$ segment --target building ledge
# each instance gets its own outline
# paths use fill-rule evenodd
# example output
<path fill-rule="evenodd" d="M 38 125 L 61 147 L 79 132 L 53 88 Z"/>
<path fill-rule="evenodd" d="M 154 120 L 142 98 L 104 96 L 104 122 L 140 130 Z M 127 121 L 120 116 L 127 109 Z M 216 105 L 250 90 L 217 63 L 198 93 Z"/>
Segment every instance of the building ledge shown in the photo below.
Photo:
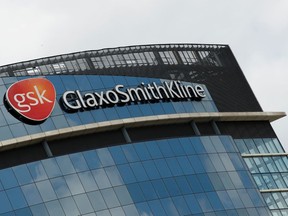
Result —
<path fill-rule="evenodd" d="M 161 125 L 167 124 L 188 123 L 192 121 L 196 122 L 223 121 L 267 121 L 271 122 L 286 116 L 285 112 L 208 112 L 204 113 L 192 113 L 172 114 L 162 115 L 146 116 L 131 118 L 116 120 L 94 123 L 72 127 L 55 130 L 34 134 L 24 136 L 2 141 L 0 143 L 0 151 L 11 149 L 33 144 L 38 143 L 44 140 L 50 141 L 51 140 L 56 140 L 80 135 L 89 134 L 97 132 L 108 131 L 120 129 L 124 127 L 129 128 L 144 126 Z"/>

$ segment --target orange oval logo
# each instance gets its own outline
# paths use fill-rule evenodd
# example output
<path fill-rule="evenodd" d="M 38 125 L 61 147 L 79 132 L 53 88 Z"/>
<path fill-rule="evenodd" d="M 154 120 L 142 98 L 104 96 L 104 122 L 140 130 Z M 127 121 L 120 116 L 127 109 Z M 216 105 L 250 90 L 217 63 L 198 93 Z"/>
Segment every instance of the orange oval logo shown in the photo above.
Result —
<path fill-rule="evenodd" d="M 55 104 L 56 98 L 56 92 L 54 87 L 52 83 L 48 80 L 44 78 L 32 78 L 28 79 L 22 80 L 11 85 L 8 89 L 6 93 L 5 98 L 10 108 L 7 110 L 11 111 L 11 108 L 23 118 L 26 120 L 37 122 L 39 123 L 45 121 L 49 117 L 53 110 Z"/>

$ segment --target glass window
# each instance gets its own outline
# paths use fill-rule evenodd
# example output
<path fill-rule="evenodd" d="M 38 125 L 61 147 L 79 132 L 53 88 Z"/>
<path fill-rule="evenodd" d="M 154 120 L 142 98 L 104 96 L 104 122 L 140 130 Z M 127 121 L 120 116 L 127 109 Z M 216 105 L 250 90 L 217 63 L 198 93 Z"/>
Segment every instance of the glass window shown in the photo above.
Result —
<path fill-rule="evenodd" d="M 7 196 L 5 192 L 6 191 L 2 191 L 1 193 L 0 191 L 0 204 L 1 202 L 0 209 L 0 213 L 5 213 L 12 210 L 11 204 L 10 204 Z"/>
<path fill-rule="evenodd" d="M 265 182 L 269 190 L 270 189 L 275 189 L 276 187 L 276 185 L 271 175 L 269 174 L 262 174 L 263 179 Z"/>
<path fill-rule="evenodd" d="M 254 154 L 259 153 L 258 149 L 256 148 L 255 144 L 252 139 L 244 139 L 244 141 L 246 145 L 249 152 L 249 153 Z"/>
<path fill-rule="evenodd" d="M 143 166 L 142 163 L 138 162 L 134 163 L 131 163 L 130 166 L 132 168 L 133 172 L 134 173 L 137 180 L 138 181 L 145 181 L 149 179 Z"/>
<path fill-rule="evenodd" d="M 217 191 L 217 194 L 220 200 L 224 207 L 224 209 L 235 209 L 235 208 L 227 192 L 225 191 Z"/>
<path fill-rule="evenodd" d="M 177 160 L 184 174 L 187 175 L 194 174 L 195 172 L 192 167 L 188 159 L 188 157 L 184 156 L 180 156 L 182 157 L 177 157 Z"/>
<path fill-rule="evenodd" d="M 253 177 L 257 185 L 260 190 L 263 189 L 268 189 L 268 187 L 267 187 L 265 182 L 261 174 L 254 174 Z"/>
<path fill-rule="evenodd" d="M 146 181 L 144 182 L 140 182 L 139 185 L 142 190 L 144 196 L 146 200 L 150 200 L 155 199 L 157 198 L 157 194 L 156 194 L 154 189 L 150 181 Z"/>
<path fill-rule="evenodd" d="M 23 208 L 27 206 L 27 204 L 24 196 L 23 193 L 19 187 L 15 188 L 13 188 L 6 191 L 7 193 L 7 195 L 14 210 L 17 209 Z M 4 205 L 8 203 L 2 203 L 1 197 L 0 199 L 1 205 Z M 1 210 L 1 206 L 0 208 Z"/>
<path fill-rule="evenodd" d="M 257 190 L 258 189 L 248 189 L 247 191 L 250 197 L 253 202 L 255 208 L 256 207 L 265 206 L 265 205 L 262 200 L 263 200 L 261 195 L 260 194 Z"/>
<path fill-rule="evenodd" d="M 120 207 L 115 208 L 109 209 L 112 216 L 125 216 L 125 214 L 122 208 Z"/>
<path fill-rule="evenodd" d="M 134 58 L 137 62 L 139 65 L 140 66 L 148 64 L 146 62 L 146 61 L 145 57 L 143 53 L 134 53 Z"/>
<path fill-rule="evenodd" d="M 106 166 L 111 166 L 115 165 L 115 163 L 108 149 L 107 148 L 103 148 L 101 149 L 97 149 L 96 151 L 101 162 L 104 168 Z"/>
<path fill-rule="evenodd" d="M 160 56 L 161 57 L 164 64 L 170 65 L 177 64 L 177 62 L 176 58 L 173 53 L 172 51 L 162 51 L 164 52 L 159 52 Z"/>
<path fill-rule="evenodd" d="M 218 154 L 209 154 L 208 157 L 210 158 L 211 164 L 212 162 L 214 169 L 215 167 L 215 171 L 220 172 L 226 171 L 225 170 L 225 168 Z"/>
<path fill-rule="evenodd" d="M 21 188 L 24 195 L 29 205 L 33 205 L 43 202 L 41 197 L 35 184 L 30 184 L 28 185 L 22 186 Z"/>
<path fill-rule="evenodd" d="M 108 208 L 112 208 L 115 207 L 120 206 L 120 204 L 116 195 L 113 189 L 112 188 L 108 188 L 108 189 L 101 190 L 102 195 L 108 207 Z"/>
<path fill-rule="evenodd" d="M 120 187 L 115 187 L 114 190 L 116 194 L 121 205 L 122 206 L 126 205 L 131 204 L 133 203 L 132 199 L 126 187 L 127 186 L 118 186 Z"/>
<path fill-rule="evenodd" d="M 197 200 L 193 194 L 189 195 L 184 196 L 184 200 L 185 198 L 187 205 L 188 203 L 188 207 L 189 207 L 192 214 L 202 213 L 203 212 L 197 201 Z"/>
<path fill-rule="evenodd" d="M 92 57 L 91 60 L 95 68 L 96 69 L 100 69 L 104 68 L 104 64 L 102 62 L 100 57 Z"/>
<path fill-rule="evenodd" d="M 56 200 L 49 202 L 45 203 L 45 205 L 49 213 L 49 215 L 65 216 L 64 212 L 63 211 L 59 201 L 57 200 Z"/>
<path fill-rule="evenodd" d="M 172 175 L 172 174 L 165 160 L 163 159 L 157 159 L 156 161 L 155 159 L 155 164 L 162 178 L 164 178 L 171 177 Z"/>
<path fill-rule="evenodd" d="M 118 186 L 123 184 L 124 183 L 122 178 L 116 166 L 113 166 L 105 168 L 105 171 L 113 187 L 114 186 Z"/>
<path fill-rule="evenodd" d="M 211 145 L 215 148 L 216 152 L 222 153 L 220 152 L 226 152 L 226 150 L 220 138 L 218 137 L 220 136 L 211 136 L 209 137 L 212 142 Z M 213 148 L 209 151 L 213 152 Z M 205 147 L 207 150 L 207 151 L 209 150 Z M 207 143 L 209 143 L 208 141 Z"/>
<path fill-rule="evenodd" d="M 179 177 L 175 177 L 175 180 L 181 192 L 181 194 L 191 194 L 192 192 L 192 191 L 188 182 L 185 176 L 177 176 Z"/>
<path fill-rule="evenodd" d="M 30 212 L 30 208 L 26 207 L 27 208 L 23 208 L 15 211 L 16 216 L 33 216 L 31 210 Z M 60 213 L 59 216 L 61 216 Z"/>
<path fill-rule="evenodd" d="M 74 69 L 73 65 L 71 61 L 65 61 L 64 64 L 65 64 L 68 71 L 69 72 L 74 72 L 75 71 L 75 67 Z"/>
<path fill-rule="evenodd" d="M 249 169 L 251 173 L 259 173 L 258 167 L 255 163 L 253 159 L 254 158 L 244 158 L 244 160 Z"/>
<path fill-rule="evenodd" d="M 284 150 L 282 146 L 277 138 L 273 138 L 272 140 L 275 146 L 279 153 L 285 152 L 284 151 Z"/>
<path fill-rule="evenodd" d="M 129 144 L 127 145 L 125 145 L 121 146 L 122 149 L 129 163 L 130 162 L 134 162 L 139 161 L 139 158 L 133 146 L 134 145 Z"/>
<path fill-rule="evenodd" d="M 94 150 L 90 150 L 92 151 L 87 151 L 83 153 L 83 155 L 86 161 L 89 168 L 90 169 L 94 169 L 102 167 L 100 160 L 98 156 Z"/>
<path fill-rule="evenodd" d="M 187 155 L 195 154 L 196 152 L 196 151 L 193 146 L 191 142 L 189 141 L 192 140 L 194 142 L 200 142 L 200 139 L 198 138 L 183 138 L 179 139 L 180 143 L 184 150 Z"/>
<path fill-rule="evenodd" d="M 262 139 L 254 139 L 254 143 L 255 143 L 257 148 L 258 148 L 259 153 L 268 153 L 268 151 Z"/>
<path fill-rule="evenodd" d="M 134 174 L 129 164 L 122 164 L 124 165 L 120 165 L 119 164 L 118 169 L 122 177 L 123 181 L 127 184 L 136 182 L 136 179 Z"/>
<path fill-rule="evenodd" d="M 64 156 L 56 157 L 56 160 L 59 167 L 63 175 L 65 175 L 75 173 L 75 170 L 73 166 L 69 156 L 67 155 Z"/>
<path fill-rule="evenodd" d="M 43 166 L 41 162 L 39 161 L 35 162 L 34 162 L 27 164 L 27 166 L 29 170 L 34 181 L 40 181 L 48 178 L 47 177 L 47 176 Z"/>
<path fill-rule="evenodd" d="M 272 158 L 274 161 L 280 173 L 281 172 L 286 172 L 288 171 L 282 159 L 282 157 L 272 157 Z"/>
<path fill-rule="evenodd" d="M 14 174 L 14 173 L 11 168 L 6 168 L 8 169 L 4 169 L 0 171 L 0 181 L 2 184 L 4 188 L 4 189 L 8 189 L 13 187 L 18 186 L 18 183 Z"/>
<path fill-rule="evenodd" d="M 113 159 L 117 165 L 125 163 L 127 163 L 127 160 L 122 150 L 121 146 L 115 146 L 108 148 L 110 152 L 111 156 L 112 154 Z"/>
<path fill-rule="evenodd" d="M 15 137 L 19 137 L 27 135 L 27 132 L 25 128 L 22 123 L 17 123 L 19 124 L 14 124 L 9 126 L 11 131 L 12 131 L 13 136 Z"/>
<path fill-rule="evenodd" d="M 235 153 L 229 153 L 229 157 L 236 170 L 246 170 L 246 166 L 245 168 L 244 165 L 242 162 L 242 157 L 240 160 L 239 154 Z"/>
<path fill-rule="evenodd" d="M 208 173 L 208 175 L 212 184 L 216 191 L 217 190 L 224 190 L 225 188 L 224 184 L 222 183 L 221 179 L 218 174 L 219 173 Z"/>
<path fill-rule="evenodd" d="M 214 172 L 216 171 L 214 166 L 210 160 L 209 156 L 207 155 L 209 154 L 202 154 L 204 155 L 199 155 L 200 162 L 202 163 L 205 170 L 205 171 L 209 173 L 210 172 Z"/>
<path fill-rule="evenodd" d="M 166 178 L 164 179 L 163 180 L 163 181 L 171 197 L 172 196 L 176 196 L 181 195 L 181 192 L 177 184 L 174 179 L 175 178 Z"/>
<path fill-rule="evenodd" d="M 20 185 L 22 185 L 30 183 L 33 181 L 29 171 L 26 165 L 24 165 L 26 164 L 14 167 L 13 168 L 14 173 Z"/>
<path fill-rule="evenodd" d="M 223 172 L 219 173 L 219 176 L 226 190 L 234 189 L 235 187 L 228 173 L 226 172 Z"/>
<path fill-rule="evenodd" d="M 106 188 L 111 187 L 111 184 L 107 176 L 105 171 L 102 169 L 96 169 L 98 170 L 93 170 L 92 173 L 97 184 L 100 189 L 102 189 Z"/>
<path fill-rule="evenodd" d="M 58 177 L 56 176 L 61 176 L 62 174 L 55 159 L 53 158 L 49 159 L 47 159 L 42 161 L 42 164 L 49 178 Z"/>
<path fill-rule="evenodd" d="M 138 144 L 134 145 L 134 148 L 136 152 L 140 159 L 140 160 L 144 161 L 142 160 L 150 160 L 151 158 L 151 157 L 146 147 L 145 143 L 136 143 Z"/>
<path fill-rule="evenodd" d="M 267 147 L 267 148 L 269 152 L 270 153 L 277 153 L 278 152 L 277 149 L 274 144 L 272 140 L 273 139 L 267 138 L 263 139 L 264 142 L 266 147 Z"/>
<path fill-rule="evenodd" d="M 164 210 L 159 200 L 152 200 L 154 201 L 150 201 L 148 202 L 149 206 L 153 213 L 153 215 L 161 216 L 165 216 L 167 215 Z"/>
<path fill-rule="evenodd" d="M 64 128 L 68 127 L 69 126 L 64 116 L 65 115 L 60 115 L 58 116 L 52 116 L 52 120 L 57 129 Z"/>
<path fill-rule="evenodd" d="M 235 188 L 237 189 L 241 189 L 245 188 L 242 181 L 241 180 L 237 172 L 230 172 L 228 173 L 230 178 L 233 183 Z"/>
<path fill-rule="evenodd" d="M 236 208 L 244 208 L 244 206 L 236 190 L 228 190 L 227 192 L 229 196 L 235 207 Z"/>
<path fill-rule="evenodd" d="M 153 215 L 153 214 L 147 202 L 142 202 L 144 203 L 137 203 L 135 204 L 137 209 L 140 216 L 149 215 Z"/>
<path fill-rule="evenodd" d="M 191 213 L 189 208 L 184 199 L 182 196 L 177 196 L 179 197 L 172 197 L 173 202 L 177 209 L 179 214 L 182 215 L 189 215 Z"/>
<path fill-rule="evenodd" d="M 146 201 L 145 200 L 143 193 L 138 184 L 139 183 L 135 183 L 133 184 L 128 184 L 127 187 L 128 190 L 132 199 L 134 202 L 134 203 Z"/>
<path fill-rule="evenodd" d="M 162 180 L 160 179 L 156 180 L 152 180 L 151 182 L 158 197 L 160 198 L 164 198 L 169 196 L 169 194 Z"/>
<path fill-rule="evenodd" d="M 198 60 L 196 56 L 194 51 L 178 51 L 179 55 L 180 55 L 181 59 L 182 60 L 184 64 L 197 64 L 198 62 Z"/>
<path fill-rule="evenodd" d="M 71 193 L 64 178 L 62 177 L 58 177 L 60 178 L 55 178 L 50 180 L 55 193 L 56 193 L 57 197 L 60 198 L 66 197 L 71 195 Z"/>
<path fill-rule="evenodd" d="M 49 201 L 55 199 L 56 199 L 56 195 L 53 189 L 49 180 L 44 180 L 46 181 L 37 182 L 36 185 L 39 191 L 44 202 Z"/>
<path fill-rule="evenodd" d="M 161 202 L 162 205 L 164 210 L 165 211 L 167 215 L 174 215 L 172 216 L 176 215 L 175 216 L 179 215 L 177 210 L 171 198 L 165 198 L 167 199 L 162 199 Z"/>
<path fill-rule="evenodd" d="M 268 169 L 269 169 L 270 172 L 278 172 L 278 170 L 272 158 L 270 157 L 263 157 L 264 164 L 266 164 Z"/>
<path fill-rule="evenodd" d="M 195 138 L 190 139 L 196 152 L 196 154 L 202 154 L 206 153 L 206 150 L 203 145 L 200 138 L 199 137 L 195 137 Z"/>
<path fill-rule="evenodd" d="M 142 162 L 144 168 L 150 180 L 151 179 L 159 179 L 160 177 L 160 175 L 153 161 L 154 160 L 149 160 L 151 161 L 146 161 Z"/>
<path fill-rule="evenodd" d="M 64 176 L 66 182 L 72 194 L 72 195 L 79 194 L 84 192 L 84 190 L 77 174 L 74 174 L 70 175 Z"/>
<path fill-rule="evenodd" d="M 255 185 L 252 179 L 250 174 L 246 171 L 239 171 L 238 173 L 243 183 L 245 188 L 255 188 Z"/>
<path fill-rule="evenodd" d="M 124 210 L 126 215 L 134 215 L 132 216 L 136 215 L 134 216 L 139 216 L 136 208 L 134 204 L 132 205 L 123 206 L 123 210 Z"/>
<path fill-rule="evenodd" d="M 156 141 L 156 142 L 164 157 L 170 157 L 174 156 L 174 154 L 171 148 L 170 147 L 169 142 L 168 144 L 167 140 L 158 140 L 160 141 Z"/>
<path fill-rule="evenodd" d="M 208 192 L 207 195 L 208 200 L 209 200 L 211 205 L 212 205 L 213 210 L 219 211 L 220 210 L 224 210 L 224 208 L 217 193 L 215 192 Z"/>
<path fill-rule="evenodd" d="M 222 159 L 222 162 L 227 171 L 234 171 L 235 169 L 234 165 L 232 164 L 231 159 L 230 159 L 228 154 L 226 153 L 221 153 L 219 154 L 221 161 Z"/>
<path fill-rule="evenodd" d="M 82 215 L 85 214 L 92 212 L 93 212 L 93 209 L 88 198 L 86 194 L 82 194 L 74 196 L 74 199 L 77 206 L 79 210 Z"/>
<path fill-rule="evenodd" d="M 78 173 L 79 178 L 82 184 L 84 189 L 86 192 L 93 191 L 98 189 L 98 187 L 95 181 L 91 172 L 89 171 L 84 172 Z"/>
<path fill-rule="evenodd" d="M 107 60 L 106 56 L 102 56 L 100 57 L 102 64 L 103 62 L 103 67 L 107 68 L 111 67 L 110 66 L 108 59 Z M 99 63 L 98 61 L 97 63 Z"/>
<path fill-rule="evenodd" d="M 144 54 L 149 65 L 157 65 L 158 63 L 155 56 L 153 52 L 144 52 Z"/>
<path fill-rule="evenodd" d="M 89 169 L 84 157 L 83 154 L 79 153 L 77 153 L 73 154 L 69 155 L 69 156 L 74 167 L 77 172 L 80 172 L 85 171 Z"/>
<path fill-rule="evenodd" d="M 212 211 L 212 207 L 209 201 L 209 200 L 205 194 L 204 193 L 202 194 L 195 194 L 195 196 L 203 212 L 207 212 Z"/>
<path fill-rule="evenodd" d="M 49 216 L 49 213 L 48 213 L 46 208 L 44 204 L 41 204 L 37 205 L 31 206 L 31 210 L 33 215 Z"/>
<path fill-rule="evenodd" d="M 272 176 L 277 186 L 277 188 L 286 188 L 287 186 L 284 181 L 280 173 L 274 173 L 276 174 L 272 174 Z"/>
<path fill-rule="evenodd" d="M 49 118 L 44 121 L 46 122 L 43 122 L 40 126 L 42 131 L 47 131 L 56 129 L 56 128 L 52 120 L 52 118 Z"/>
<path fill-rule="evenodd" d="M 41 133 L 42 131 L 41 132 L 41 127 L 38 125 L 30 125 L 24 124 L 26 131 L 27 129 L 28 134 L 32 134 Z M 1 122 L 1 118 L 0 116 L 0 120 Z M 54 108 L 57 107 L 56 105 Z M 1 109 L 0 111 L 1 113 Z"/>
<path fill-rule="evenodd" d="M 162 152 L 160 150 L 156 142 L 154 141 L 150 141 L 148 144 L 148 141 L 146 145 L 149 152 L 153 159 L 162 158 L 163 158 Z"/>
<path fill-rule="evenodd" d="M 85 59 L 78 59 L 76 60 L 79 65 L 79 66 L 82 71 L 87 70 L 91 69 L 90 68 L 88 64 Z"/>
<path fill-rule="evenodd" d="M 72 197 L 69 197 L 61 199 L 60 198 L 60 202 L 63 209 L 66 215 L 72 216 L 76 216 L 80 215 L 80 213 L 75 203 L 75 202 Z"/>
<path fill-rule="evenodd" d="M 88 193 L 88 197 L 90 201 L 90 203 L 91 203 L 94 210 L 95 211 L 97 211 L 102 210 L 107 208 L 106 204 L 103 198 L 101 193 L 99 192 L 101 191 L 94 191 L 96 192 L 92 192 Z"/>
<path fill-rule="evenodd" d="M 80 75 L 82 76 L 77 76 L 75 80 L 77 84 L 77 86 L 80 91 L 88 91 L 92 89 L 92 88 L 89 81 L 88 82 L 88 77 L 85 75 Z M 72 89 L 75 90 L 77 89 Z"/>
<path fill-rule="evenodd" d="M 204 167 L 203 166 L 199 157 L 200 156 L 194 155 L 190 155 L 192 156 L 188 156 L 188 158 L 190 162 L 190 163 L 195 171 L 195 173 L 204 173 L 205 171 Z"/>

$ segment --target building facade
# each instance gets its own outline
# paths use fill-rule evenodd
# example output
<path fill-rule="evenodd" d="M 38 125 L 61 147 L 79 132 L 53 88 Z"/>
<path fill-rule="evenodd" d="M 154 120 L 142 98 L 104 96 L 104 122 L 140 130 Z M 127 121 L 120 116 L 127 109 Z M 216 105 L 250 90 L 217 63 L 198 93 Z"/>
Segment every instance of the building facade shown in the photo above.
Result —
<path fill-rule="evenodd" d="M 263 112 L 228 45 L 171 44 L 124 47 L 81 52 L 38 59 L 0 67 L 0 216 L 59 215 L 107 216 L 194 215 L 225 216 L 262 215 L 288 215 L 288 166 L 287 155 L 269 123 L 286 115 L 282 112 Z"/>

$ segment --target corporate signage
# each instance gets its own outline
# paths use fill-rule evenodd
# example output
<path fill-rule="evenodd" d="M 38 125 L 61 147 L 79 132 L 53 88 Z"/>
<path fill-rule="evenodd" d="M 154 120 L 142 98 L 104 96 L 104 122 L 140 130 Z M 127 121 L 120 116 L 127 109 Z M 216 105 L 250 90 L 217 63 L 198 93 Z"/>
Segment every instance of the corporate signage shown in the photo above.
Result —
<path fill-rule="evenodd" d="M 31 78 L 16 82 L 9 87 L 4 97 L 4 101 L 7 108 L 9 112 L 19 119 L 25 122 L 32 123 L 41 123 L 49 117 L 53 110 L 55 104 L 56 98 L 56 92 L 54 87 L 52 83 L 48 80 L 44 78 Z"/>
<path fill-rule="evenodd" d="M 188 84 L 184 85 L 179 81 L 174 81 L 166 82 L 164 81 L 161 85 L 157 85 L 154 81 L 152 84 L 146 84 L 142 82 L 138 87 L 134 88 L 127 88 L 121 84 L 117 85 L 112 89 L 107 91 L 95 92 L 91 92 L 82 94 L 79 90 L 71 91 L 67 91 L 62 95 L 63 108 L 67 111 L 74 111 L 86 109 L 95 109 L 93 108 L 112 106 L 119 104 L 128 104 L 132 102 L 139 102 L 143 103 L 148 102 L 153 102 L 163 100 L 185 100 L 189 99 L 194 100 L 200 100 L 206 96 L 203 87 L 200 85 L 193 86 Z"/>
<path fill-rule="evenodd" d="M 116 85 L 113 89 L 105 91 L 95 92 L 88 92 L 82 93 L 78 90 L 66 91 L 60 96 L 59 104 L 62 109 L 67 112 L 73 112 L 109 107 L 117 105 L 128 105 L 132 103 L 145 103 L 161 101 L 198 100 L 206 97 L 204 89 L 201 85 L 193 85 L 176 81 L 165 82 L 165 81 L 159 85 L 154 82 L 148 84 L 142 83 L 137 87 L 126 87 L 121 84 Z M 9 112 L 15 117 L 24 122 L 30 124 L 39 124 L 45 121 L 51 114 L 55 105 L 56 99 L 56 92 L 54 86 L 48 79 L 42 78 L 31 78 L 19 81 L 11 85 L 4 96 L 4 103 Z"/>

